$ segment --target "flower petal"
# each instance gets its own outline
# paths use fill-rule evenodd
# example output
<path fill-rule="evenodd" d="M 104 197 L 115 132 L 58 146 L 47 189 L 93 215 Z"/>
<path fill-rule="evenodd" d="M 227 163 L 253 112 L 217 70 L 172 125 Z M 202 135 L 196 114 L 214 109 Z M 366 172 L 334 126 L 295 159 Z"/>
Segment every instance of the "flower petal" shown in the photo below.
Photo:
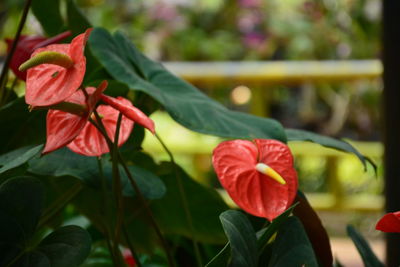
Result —
<path fill-rule="evenodd" d="M 297 180 L 290 152 L 287 148 L 283 150 L 281 147 L 287 145 L 273 140 L 255 140 L 255 144 L 246 140 L 233 140 L 222 142 L 213 152 L 213 162 L 214 168 L 221 183 L 235 203 L 244 210 L 253 215 L 266 218 L 272 220 L 284 211 L 290 205 L 293 200 L 293 194 L 297 189 Z M 287 183 L 283 185 L 261 173 L 256 170 L 257 163 L 264 163 L 271 167 L 281 175 Z M 270 149 L 270 155 L 266 156 L 266 149 Z M 278 163 L 277 160 L 283 159 L 285 163 Z M 296 181 L 291 180 L 296 177 Z M 289 156 L 285 155 L 289 152 Z M 290 157 L 291 160 L 286 160 Z"/>
<path fill-rule="evenodd" d="M 74 62 L 73 67 L 67 69 L 53 64 L 42 64 L 32 68 L 27 71 L 26 92 L 25 99 L 27 104 L 34 106 L 47 106 L 59 103 L 63 101 L 74 93 L 80 86 L 83 80 L 86 68 L 86 59 L 84 55 L 84 49 L 89 32 L 87 31 L 86 33 L 79 35 L 72 40 L 71 44 L 56 44 L 47 46 L 42 48 L 36 49 L 32 56 L 44 51 L 53 51 L 65 54 L 71 57 Z"/>
<path fill-rule="evenodd" d="M 378 222 L 376 225 L 376 230 L 379 230 L 384 232 L 393 233 L 400 233 L 400 211 L 397 212 L 389 213 L 388 213 L 383 216 Z"/>
<path fill-rule="evenodd" d="M 44 150 L 41 152 L 44 154 L 51 152 L 65 146 L 69 143 L 79 134 L 86 124 L 88 119 L 89 113 L 85 114 L 84 116 L 80 116 L 66 112 L 58 110 L 49 110 L 47 114 L 46 125 L 46 142 Z M 85 104 L 85 97 L 82 91 L 79 90 L 66 100 L 73 103 L 80 104 Z"/>
<path fill-rule="evenodd" d="M 128 118 L 141 125 L 149 130 L 154 134 L 155 132 L 155 126 L 153 120 L 152 120 L 141 111 L 132 105 L 129 100 L 126 99 L 122 97 L 114 98 L 106 95 L 102 95 L 101 98 L 104 102 L 113 107 L 121 112 Z"/>
<path fill-rule="evenodd" d="M 90 123 L 87 123 L 83 129 L 79 134 L 72 142 L 67 145 L 67 147 L 76 153 L 87 156 L 100 156 L 105 153 L 109 153 L 109 149 L 105 139 L 101 133 L 97 129 L 97 128 Z M 114 139 L 119 112 L 110 106 L 102 105 L 97 107 L 97 112 L 103 117 L 102 121 L 106 129 L 108 135 L 113 141 Z M 122 118 L 119 138 L 118 141 L 118 146 L 120 146 L 126 142 L 129 137 L 131 132 L 133 128 L 133 122 L 124 116 Z"/>

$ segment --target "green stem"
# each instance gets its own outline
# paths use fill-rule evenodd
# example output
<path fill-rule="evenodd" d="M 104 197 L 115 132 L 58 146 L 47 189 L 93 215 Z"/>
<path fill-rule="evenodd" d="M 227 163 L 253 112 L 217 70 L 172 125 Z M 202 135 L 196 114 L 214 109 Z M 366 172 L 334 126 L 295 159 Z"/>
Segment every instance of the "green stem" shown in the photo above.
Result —
<path fill-rule="evenodd" d="M 195 236 L 192 216 L 189 208 L 186 194 L 179 171 L 177 170 L 175 161 L 173 155 L 161 138 L 156 132 L 155 136 L 162 146 L 170 158 L 170 160 L 173 165 L 178 184 L 178 188 L 180 193 L 181 199 L 183 206 L 187 222 L 189 226 L 192 237 L 193 248 L 194 248 L 196 260 L 199 267 L 203 266 L 202 261 L 202 260 L 199 248 L 198 243 Z"/>
<path fill-rule="evenodd" d="M 136 193 L 139 200 L 144 207 L 146 209 L 144 209 L 147 215 L 150 220 L 150 222 L 156 233 L 162 245 L 167 256 L 168 262 L 171 267 L 175 266 L 175 264 L 169 248 L 167 243 L 163 236 L 162 232 L 157 224 L 155 219 L 143 195 L 140 190 L 140 189 L 135 181 L 132 176 L 127 165 L 121 155 L 120 153 L 119 155 L 119 159 L 122 166 L 129 180 L 131 185 L 134 189 Z"/>
<path fill-rule="evenodd" d="M 18 77 L 15 77 L 10 88 L 8 89 L 4 89 L 3 94 L 0 95 L 0 107 L 6 104 L 9 96 L 10 94 L 14 89 L 17 83 L 18 79 Z"/>
<path fill-rule="evenodd" d="M 129 236 L 129 234 L 126 228 L 125 224 L 123 224 L 122 227 L 123 233 L 127 243 L 132 255 L 135 260 L 136 266 L 138 267 L 142 267 L 142 265 L 136 253 L 132 242 Z"/>
<path fill-rule="evenodd" d="M 17 31 L 14 37 L 13 43 L 9 53 L 8 53 L 3 66 L 0 76 L 0 95 L 2 95 L 4 87 L 5 87 L 5 81 L 4 83 L 11 60 L 16 50 L 17 44 L 19 40 L 22 30 L 25 24 L 32 0 L 26 0 L 22 15 L 19 23 Z"/>
<path fill-rule="evenodd" d="M 103 201 L 103 207 L 105 207 L 105 212 L 104 216 L 107 218 L 110 218 L 109 213 L 110 209 L 111 210 L 109 198 L 108 197 L 107 182 L 103 172 L 103 167 L 101 159 L 101 157 L 97 157 L 98 166 L 101 180 L 102 193 L 103 197 L 102 199 Z M 118 260 L 118 255 L 115 255 L 114 250 L 115 252 L 114 246 L 111 240 L 110 235 L 111 230 L 110 229 L 110 225 L 106 223 L 103 228 L 104 233 L 106 238 L 107 245 L 111 255 L 114 265 L 118 265 L 119 259 Z M 118 247 L 118 244 L 114 245 Z"/>
<path fill-rule="evenodd" d="M 112 161 L 113 183 L 113 190 L 117 206 L 117 212 L 116 225 L 114 234 L 115 238 L 115 243 L 119 245 L 120 238 L 121 228 L 123 221 L 124 204 L 123 202 L 121 181 L 118 164 L 118 143 L 121 121 L 122 117 L 122 113 L 119 113 L 114 140 L 113 147 L 110 147 L 110 153 L 112 153 Z M 118 249 L 118 247 L 115 248 Z"/>
<path fill-rule="evenodd" d="M 169 266 L 174 267 L 175 265 L 173 258 L 170 251 L 167 243 L 163 236 L 159 227 L 158 226 L 150 209 L 148 206 L 146 201 L 138 186 L 134 180 L 122 156 L 118 149 L 118 157 L 121 164 L 127 176 L 139 199 L 139 200 L 145 209 L 144 209 L 149 219 L 151 224 L 157 235 L 163 247 L 168 259 Z M 99 114 L 94 110 L 94 114 L 96 119 L 99 123 L 99 125 L 93 120 L 89 117 L 89 121 L 102 133 L 105 138 L 107 143 L 112 147 L 112 142 L 110 138 L 109 138 L 101 121 Z"/>

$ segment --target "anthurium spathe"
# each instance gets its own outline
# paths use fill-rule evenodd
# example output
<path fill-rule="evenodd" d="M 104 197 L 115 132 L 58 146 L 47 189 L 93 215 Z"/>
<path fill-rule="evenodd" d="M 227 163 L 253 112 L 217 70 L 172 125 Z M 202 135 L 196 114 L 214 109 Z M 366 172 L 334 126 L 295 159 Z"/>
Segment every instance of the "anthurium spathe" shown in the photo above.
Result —
<path fill-rule="evenodd" d="M 20 36 L 17 46 L 10 63 L 10 67 L 14 74 L 20 79 L 26 81 L 26 71 L 21 71 L 18 69 L 21 64 L 28 60 L 31 56 L 35 49 L 43 47 L 48 45 L 57 43 L 61 41 L 72 34 L 68 31 L 63 33 L 62 33 L 51 38 L 47 38 L 42 36 L 28 36 L 24 35 Z M 9 53 L 13 44 L 14 40 L 10 39 L 5 39 L 7 46 L 7 50 Z"/>
<path fill-rule="evenodd" d="M 64 146 L 66 146 L 76 153 L 88 156 L 99 156 L 110 151 L 103 135 L 97 129 L 94 125 L 88 122 L 90 115 L 95 120 L 92 112 L 95 108 L 99 114 L 108 136 L 114 142 L 118 116 L 120 112 L 124 115 L 122 118 L 118 141 L 118 146 L 121 146 L 128 139 L 133 127 L 134 121 L 148 129 L 153 133 L 155 132 L 154 122 L 138 109 L 134 107 L 130 101 L 122 97 L 115 98 L 103 95 L 102 92 L 107 88 L 107 82 L 103 81 L 97 89 L 92 87 L 86 88 L 85 91 L 88 97 L 85 97 L 85 93 L 81 90 L 76 91 L 72 96 L 66 99 L 67 103 L 77 104 L 76 110 L 65 111 L 64 105 L 62 105 L 63 110 L 50 109 L 47 115 L 47 138 L 45 147 L 42 153 L 48 153 Z M 96 108 L 97 101 L 104 98 L 113 103 L 113 106 L 104 105 L 100 105 Z M 60 108 L 60 104 L 54 106 L 54 108 Z"/>
<path fill-rule="evenodd" d="M 91 30 L 89 28 L 86 32 L 75 37 L 70 44 L 54 44 L 42 48 L 36 49 L 29 61 L 20 66 L 20 70 L 28 69 L 27 74 L 25 99 L 26 103 L 32 106 L 50 106 L 61 102 L 70 96 L 81 86 L 86 70 L 86 59 L 84 55 L 84 49 Z M 60 64 L 56 64 L 57 55 L 64 60 L 69 60 L 71 64 L 66 65 Z"/>
<path fill-rule="evenodd" d="M 388 213 L 383 216 L 378 222 L 376 225 L 376 230 L 379 230 L 384 232 L 393 233 L 400 233 L 400 211 L 398 211 L 396 212 Z"/>
<path fill-rule="evenodd" d="M 275 140 L 257 139 L 253 142 L 246 140 L 238 140 L 226 141 L 219 144 L 213 152 L 213 166 L 222 185 L 226 190 L 234 202 L 245 211 L 253 215 L 266 218 L 271 221 L 289 207 L 292 203 L 295 197 L 298 185 L 297 174 L 293 165 L 293 157 L 287 145 Z"/>

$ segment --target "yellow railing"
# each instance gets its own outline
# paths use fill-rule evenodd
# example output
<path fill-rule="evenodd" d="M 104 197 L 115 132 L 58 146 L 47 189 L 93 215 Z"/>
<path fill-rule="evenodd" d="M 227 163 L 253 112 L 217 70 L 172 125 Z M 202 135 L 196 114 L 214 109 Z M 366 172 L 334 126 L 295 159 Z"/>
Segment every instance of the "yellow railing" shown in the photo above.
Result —
<path fill-rule="evenodd" d="M 375 79 L 380 77 L 382 73 L 382 64 L 377 60 L 361 60 L 357 61 L 312 61 L 298 62 L 294 61 L 274 62 L 169 62 L 164 64 L 166 68 L 182 78 L 194 84 L 208 85 L 227 83 L 257 84 L 258 93 L 253 94 L 252 105 L 263 106 L 267 105 L 264 92 L 265 88 L 272 85 L 280 84 L 325 83 L 342 82 L 361 79 Z M 325 157 L 328 170 L 329 193 L 311 193 L 307 194 L 312 205 L 319 210 L 342 210 L 379 211 L 383 209 L 384 201 L 382 196 L 370 194 L 356 195 L 347 195 L 343 184 L 338 177 L 338 161 L 351 155 L 331 149 L 324 148 L 315 144 L 304 142 L 290 142 L 290 146 L 296 159 L 312 156 Z M 157 126 L 171 150 L 178 155 L 183 155 L 187 161 L 189 154 L 191 157 L 190 161 L 197 161 L 206 158 L 210 159 L 213 148 L 222 140 L 215 137 L 207 136 L 191 132 L 175 124 L 172 120 L 168 121 L 167 116 L 159 114 L 155 116 L 155 120 L 159 120 Z M 372 158 L 381 159 L 383 154 L 382 144 L 375 142 L 351 142 L 362 154 Z M 145 149 L 159 156 L 163 149 L 152 138 L 147 136 L 144 145 Z M 257 107 L 251 111 L 257 115 L 266 115 L 259 112 L 261 108 Z M 229 198 L 222 191 L 221 193 L 229 203 Z M 192 162 L 194 167 L 200 164 Z M 197 174 L 201 175 L 201 171 L 197 170 Z"/>

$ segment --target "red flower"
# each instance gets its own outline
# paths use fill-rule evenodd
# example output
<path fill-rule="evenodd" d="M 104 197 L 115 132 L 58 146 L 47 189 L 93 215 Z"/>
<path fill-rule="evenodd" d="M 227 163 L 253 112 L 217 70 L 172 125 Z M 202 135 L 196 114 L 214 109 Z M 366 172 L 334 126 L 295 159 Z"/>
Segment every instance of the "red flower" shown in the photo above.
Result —
<path fill-rule="evenodd" d="M 82 114 L 75 114 L 64 111 L 50 109 L 47 115 L 47 138 L 45 147 L 42 154 L 46 154 L 62 147 L 66 146 L 76 153 L 88 156 L 99 156 L 110 151 L 105 139 L 102 135 L 91 123 L 88 123 L 89 116 L 91 116 L 96 104 L 100 98 L 107 98 L 114 103 L 114 106 L 99 105 L 96 110 L 102 117 L 102 121 L 109 137 L 113 140 L 115 135 L 117 120 L 120 111 L 124 115 L 122 118 L 118 144 L 120 147 L 128 139 L 133 127 L 134 122 L 140 124 L 154 133 L 154 122 L 138 109 L 133 106 L 130 101 L 122 97 L 113 98 L 102 94 L 108 84 L 104 81 L 97 89 L 92 87 L 85 88 L 89 96 L 87 100 L 82 90 L 77 90 L 73 95 L 65 100 L 69 103 L 74 103 L 86 108 Z"/>
<path fill-rule="evenodd" d="M 28 60 L 35 49 L 43 47 L 52 44 L 57 43 L 62 40 L 71 35 L 71 32 L 67 31 L 67 32 L 62 33 L 49 39 L 41 36 L 26 36 L 24 35 L 20 36 L 17 46 L 10 63 L 10 68 L 18 78 L 25 81 L 26 79 L 26 71 L 22 72 L 18 70 L 19 66 L 23 63 Z M 7 50 L 9 53 L 13 44 L 14 40 L 10 39 L 5 39 L 8 48 Z"/>
<path fill-rule="evenodd" d="M 134 257 L 132 255 L 131 251 L 128 249 L 127 249 L 123 251 L 123 255 L 125 262 L 127 265 L 127 266 L 131 267 L 135 267 L 136 265 L 136 263 Z"/>
<path fill-rule="evenodd" d="M 388 213 L 383 216 L 378 222 L 376 225 L 376 230 L 379 230 L 384 232 L 395 233 L 400 233 L 400 211 L 398 211 L 396 212 Z"/>
<path fill-rule="evenodd" d="M 289 207 L 292 203 L 296 194 L 298 185 L 297 175 L 293 165 L 293 158 L 289 149 L 285 144 L 275 140 L 256 139 L 254 142 L 243 140 L 236 140 L 221 142 L 213 152 L 213 162 L 214 168 L 221 183 L 235 203 L 244 210 L 253 215 L 266 218 L 271 221 Z"/>
<path fill-rule="evenodd" d="M 73 63 L 71 67 L 67 68 L 52 64 L 40 64 L 27 70 L 26 92 L 25 99 L 27 104 L 33 106 L 50 106 L 61 102 L 70 96 L 81 86 L 84 76 L 86 68 L 86 59 L 84 55 L 84 48 L 90 33 L 91 29 L 88 29 L 85 33 L 77 36 L 72 40 L 71 44 L 54 44 L 42 48 L 36 49 L 31 58 L 32 58 L 39 53 L 46 51 L 56 52 L 67 55 L 71 59 Z"/>

